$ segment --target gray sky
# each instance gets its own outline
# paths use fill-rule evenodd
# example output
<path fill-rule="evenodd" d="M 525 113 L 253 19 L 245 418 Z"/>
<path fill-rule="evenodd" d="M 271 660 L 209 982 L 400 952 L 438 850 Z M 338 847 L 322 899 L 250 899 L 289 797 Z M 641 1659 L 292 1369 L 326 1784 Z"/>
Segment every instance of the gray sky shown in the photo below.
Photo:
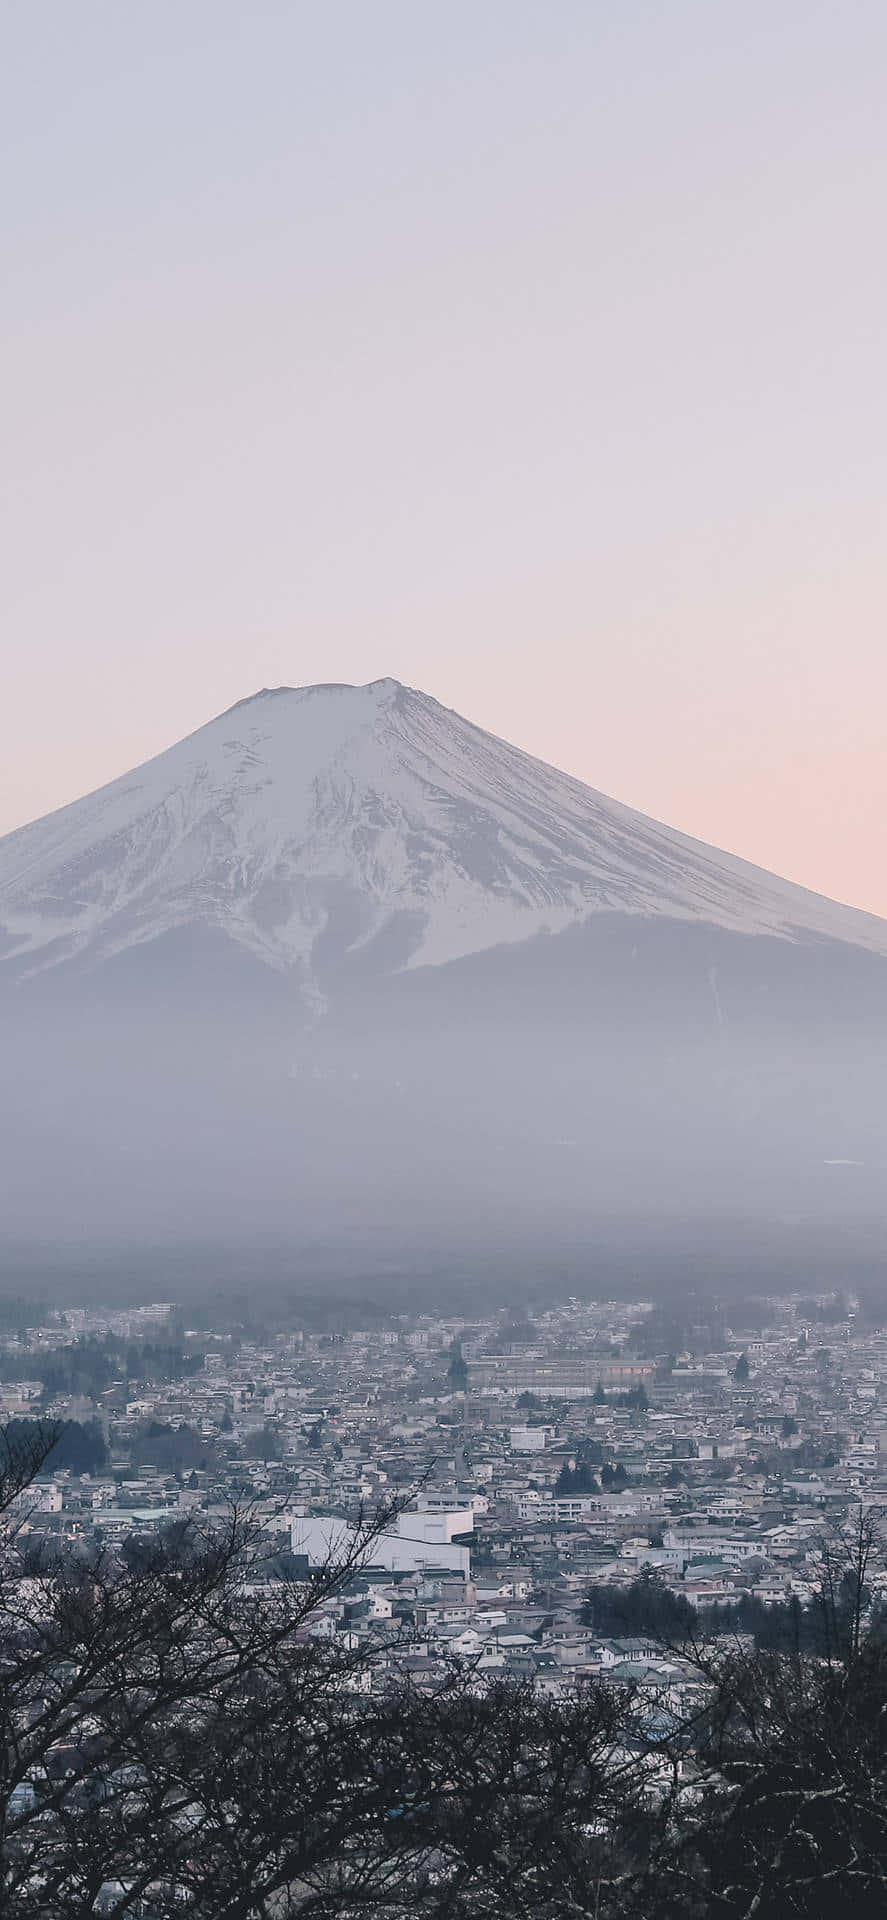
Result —
<path fill-rule="evenodd" d="M 2 16 L 4 512 L 0 830 L 6 830 L 123 771 L 261 685 L 398 676 L 629 803 L 838 897 L 887 913 L 884 871 L 887 527 L 887 269 L 884 242 L 886 8 L 878 1 L 700 0 L 355 2 L 7 0 Z"/>

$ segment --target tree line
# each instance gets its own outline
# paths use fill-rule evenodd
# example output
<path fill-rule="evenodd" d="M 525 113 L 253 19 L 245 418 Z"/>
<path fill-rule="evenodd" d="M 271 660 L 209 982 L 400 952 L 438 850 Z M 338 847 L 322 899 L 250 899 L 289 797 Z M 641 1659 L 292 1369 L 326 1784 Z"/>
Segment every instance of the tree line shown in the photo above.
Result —
<path fill-rule="evenodd" d="M 739 1591 L 722 1602 L 706 1605 L 702 1613 L 683 1595 L 666 1585 L 654 1570 L 647 1569 L 628 1584 L 593 1583 L 589 1589 L 581 1614 L 582 1622 L 604 1638 L 650 1637 L 667 1649 L 694 1648 L 701 1637 L 710 1641 L 731 1637 L 752 1640 L 757 1651 L 783 1654 L 802 1653 L 825 1659 L 837 1635 L 838 1644 L 855 1602 L 856 1584 L 853 1568 L 846 1568 L 828 1606 L 824 1604 L 821 1585 L 806 1602 L 791 1594 L 782 1600 L 765 1601 L 751 1591 Z M 866 1588 L 863 1593 L 867 1639 L 872 1645 L 887 1639 L 887 1608 L 880 1598 Z"/>

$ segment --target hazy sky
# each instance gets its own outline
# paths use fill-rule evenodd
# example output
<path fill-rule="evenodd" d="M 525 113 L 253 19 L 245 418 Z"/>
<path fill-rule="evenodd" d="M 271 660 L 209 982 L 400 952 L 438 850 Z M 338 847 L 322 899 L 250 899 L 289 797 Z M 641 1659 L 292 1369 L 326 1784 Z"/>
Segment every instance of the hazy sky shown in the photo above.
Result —
<path fill-rule="evenodd" d="M 1 310 L 4 474 L 1 831 L 122 772 L 261 685 L 397 676 L 634 806 L 839 897 L 886 912 L 887 272 L 887 11 L 882 0 L 349 0 L 8 0 L 0 7 L 5 280 Z"/>

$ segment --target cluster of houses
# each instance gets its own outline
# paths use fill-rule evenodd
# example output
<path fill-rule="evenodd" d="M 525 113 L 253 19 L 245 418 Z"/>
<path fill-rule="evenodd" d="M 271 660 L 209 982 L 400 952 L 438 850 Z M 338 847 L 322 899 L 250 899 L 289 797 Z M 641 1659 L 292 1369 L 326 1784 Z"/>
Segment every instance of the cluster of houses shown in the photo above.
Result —
<path fill-rule="evenodd" d="M 811 1599 L 825 1535 L 850 1528 L 861 1510 L 887 1505 L 887 1335 L 845 1304 L 806 1295 L 756 1303 L 756 1325 L 727 1327 L 719 1351 L 656 1352 L 650 1302 L 569 1302 L 541 1307 L 515 1324 L 505 1311 L 476 1321 L 419 1312 L 324 1336 L 296 1326 L 262 1339 L 179 1328 L 180 1365 L 134 1377 L 132 1356 L 92 1392 L 46 1393 L 46 1356 L 74 1342 L 157 1353 L 177 1318 L 170 1302 L 113 1314 L 73 1308 L 1 1341 L 0 1418 L 44 1417 L 88 1426 L 102 1447 L 102 1461 L 88 1474 L 50 1462 L 17 1504 L 18 1530 L 77 1544 L 160 1530 L 196 1508 L 212 1513 L 246 1492 L 262 1518 L 262 1540 L 249 1583 L 270 1586 L 344 1553 L 380 1508 L 386 1512 L 347 1580 L 318 1609 L 311 1631 L 373 1648 L 373 1671 L 404 1663 L 421 1685 L 458 1658 L 487 1674 L 518 1677 L 553 1695 L 596 1673 L 655 1688 L 657 1700 L 679 1709 L 696 1683 L 692 1669 L 650 1636 L 602 1632 L 589 1599 L 648 1579 L 689 1603 L 700 1619 L 748 1594 L 767 1605 Z"/>

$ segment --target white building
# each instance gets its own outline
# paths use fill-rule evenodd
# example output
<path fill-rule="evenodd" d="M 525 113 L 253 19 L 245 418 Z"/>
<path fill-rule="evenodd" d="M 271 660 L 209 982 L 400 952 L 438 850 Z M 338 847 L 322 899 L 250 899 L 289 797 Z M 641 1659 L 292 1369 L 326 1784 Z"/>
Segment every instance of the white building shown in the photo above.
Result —
<path fill-rule="evenodd" d="M 761 1539 L 752 1540 L 730 1533 L 720 1533 L 703 1528 L 683 1530 L 669 1528 L 665 1531 L 663 1537 L 664 1548 L 679 1557 L 684 1567 L 694 1561 L 713 1559 L 721 1560 L 731 1567 L 740 1567 L 745 1559 L 766 1555 L 768 1549 Z"/>
<path fill-rule="evenodd" d="M 529 1453 L 543 1451 L 554 1434 L 554 1427 L 541 1425 L 537 1426 L 524 1425 L 509 1428 L 510 1451 L 521 1453 Z"/>
<path fill-rule="evenodd" d="M 470 1551 L 467 1545 L 454 1543 L 454 1536 L 474 1533 L 474 1515 L 471 1508 L 445 1511 L 403 1512 L 397 1515 L 392 1525 L 370 1543 L 360 1557 L 360 1566 L 380 1566 L 391 1572 L 416 1571 L 436 1567 L 460 1571 L 467 1580 L 470 1574 Z M 310 1566 L 320 1565 L 328 1558 L 341 1561 L 354 1546 L 355 1532 L 352 1524 L 337 1516 L 303 1516 L 294 1514 L 291 1519 L 291 1544 L 293 1553 L 307 1556 Z"/>

